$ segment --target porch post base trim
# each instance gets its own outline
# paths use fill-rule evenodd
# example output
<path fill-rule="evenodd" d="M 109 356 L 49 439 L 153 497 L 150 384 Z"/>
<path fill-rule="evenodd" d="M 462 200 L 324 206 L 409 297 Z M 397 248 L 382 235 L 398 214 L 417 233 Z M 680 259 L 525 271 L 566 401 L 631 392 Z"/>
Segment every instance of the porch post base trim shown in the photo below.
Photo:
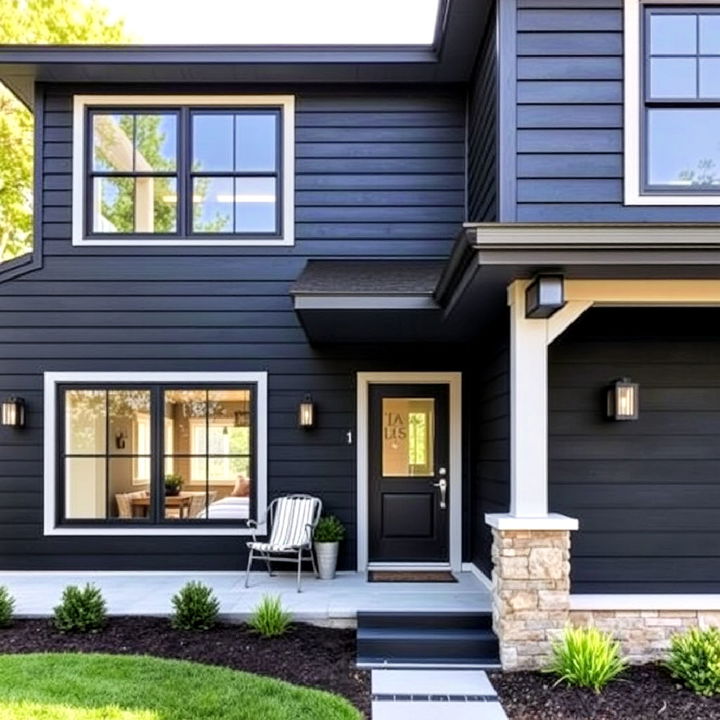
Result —
<path fill-rule="evenodd" d="M 578 520 L 561 514 L 550 513 L 546 515 L 534 517 L 527 517 L 510 514 L 485 514 L 485 520 L 486 524 L 493 528 L 500 530 L 520 530 L 555 531 L 564 530 L 573 531 L 578 529 L 579 525 Z"/>

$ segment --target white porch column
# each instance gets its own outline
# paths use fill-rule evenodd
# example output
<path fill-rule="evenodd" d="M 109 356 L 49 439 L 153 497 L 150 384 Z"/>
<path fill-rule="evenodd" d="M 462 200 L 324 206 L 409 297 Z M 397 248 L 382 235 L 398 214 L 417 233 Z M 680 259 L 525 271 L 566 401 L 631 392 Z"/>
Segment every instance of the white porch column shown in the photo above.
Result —
<path fill-rule="evenodd" d="M 511 481 L 511 493 L 510 514 L 516 517 L 545 517 L 548 510 L 548 409 L 547 321 L 542 319 L 528 319 L 525 315 L 525 292 L 529 281 L 516 281 L 508 289 L 508 297 L 511 313 L 510 324 L 511 351 L 510 367 Z"/>

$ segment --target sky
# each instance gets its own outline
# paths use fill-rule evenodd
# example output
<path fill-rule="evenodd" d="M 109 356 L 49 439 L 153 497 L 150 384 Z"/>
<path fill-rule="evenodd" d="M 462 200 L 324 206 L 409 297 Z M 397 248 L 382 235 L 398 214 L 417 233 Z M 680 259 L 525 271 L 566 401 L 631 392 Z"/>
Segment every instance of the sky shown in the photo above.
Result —
<path fill-rule="evenodd" d="M 432 44 L 439 0 L 100 0 L 109 9 L 113 18 L 124 18 L 128 30 L 136 42 L 154 44 Z"/>

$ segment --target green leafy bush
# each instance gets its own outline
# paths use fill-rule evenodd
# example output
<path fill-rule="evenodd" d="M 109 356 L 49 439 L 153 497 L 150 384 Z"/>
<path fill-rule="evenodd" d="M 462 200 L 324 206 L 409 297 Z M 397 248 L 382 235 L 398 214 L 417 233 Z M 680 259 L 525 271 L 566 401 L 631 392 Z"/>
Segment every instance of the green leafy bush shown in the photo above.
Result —
<path fill-rule="evenodd" d="M 97 632 L 105 625 L 107 617 L 105 601 L 99 588 L 91 584 L 87 584 L 83 589 L 72 585 L 65 588 L 60 604 L 54 608 L 54 626 L 62 632 Z"/>
<path fill-rule="evenodd" d="M 179 592 L 173 596 L 171 601 L 175 611 L 171 621 L 173 627 L 180 630 L 203 631 L 211 629 L 217 622 L 220 605 L 212 589 L 199 582 L 188 582 Z"/>
<path fill-rule="evenodd" d="M 15 606 L 15 601 L 6 586 L 0 586 L 0 627 L 4 628 L 9 627 L 12 623 L 12 618 Z"/>
<path fill-rule="evenodd" d="M 713 627 L 704 630 L 693 628 L 684 633 L 674 635 L 671 641 L 670 657 L 666 664 L 674 678 L 681 680 L 689 688 L 700 695 L 709 696 L 720 694 L 720 632 L 717 628 Z"/>
<path fill-rule="evenodd" d="M 265 637 L 271 637 L 283 635 L 290 627 L 292 620 L 292 614 L 283 609 L 280 597 L 265 595 L 259 604 L 254 610 L 248 622 L 249 626 L 261 635 Z"/>
<path fill-rule="evenodd" d="M 331 514 L 321 517 L 315 529 L 314 536 L 314 541 L 324 543 L 338 542 L 344 539 L 345 533 L 345 528 L 339 519 Z"/>
<path fill-rule="evenodd" d="M 609 633 L 605 633 L 593 627 L 583 628 L 567 627 L 563 636 L 554 642 L 552 648 L 552 659 L 546 671 L 557 676 L 559 681 L 582 687 L 590 688 L 598 693 L 613 679 L 627 667 L 627 662 L 620 656 L 620 645 Z"/>

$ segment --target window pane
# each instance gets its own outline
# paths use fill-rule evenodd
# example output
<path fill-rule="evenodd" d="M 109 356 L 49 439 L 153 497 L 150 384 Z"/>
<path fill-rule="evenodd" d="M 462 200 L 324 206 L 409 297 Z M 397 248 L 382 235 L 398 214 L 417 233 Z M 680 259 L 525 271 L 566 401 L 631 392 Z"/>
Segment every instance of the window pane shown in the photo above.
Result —
<path fill-rule="evenodd" d="M 235 211 L 236 215 L 235 226 L 235 232 L 276 232 L 276 180 L 272 178 L 235 178 Z"/>
<path fill-rule="evenodd" d="M 690 189 L 719 185 L 720 181 L 718 170 L 720 163 L 720 109 L 655 109 L 648 112 L 648 180 L 651 185 L 673 185 Z"/>
<path fill-rule="evenodd" d="M 697 16 L 685 14 L 674 15 L 666 14 L 651 14 L 650 31 L 651 35 L 650 50 L 651 54 L 678 54 L 682 55 L 697 54 Z"/>
<path fill-rule="evenodd" d="M 93 190 L 93 231 L 103 233 L 132 233 L 134 228 L 134 178 L 120 177 L 102 177 L 94 179 Z"/>
<path fill-rule="evenodd" d="M 700 54 L 720 54 L 720 15 L 716 14 L 700 15 Z"/>
<path fill-rule="evenodd" d="M 435 413 L 434 398 L 382 398 L 382 472 L 384 477 L 434 476 L 434 417 Z"/>
<path fill-rule="evenodd" d="M 174 172 L 176 168 L 177 142 L 177 118 L 175 114 L 144 114 L 136 116 L 135 141 L 135 172 L 150 172 L 157 171 Z"/>
<path fill-rule="evenodd" d="M 92 123 L 93 163 L 93 171 L 111 171 L 128 172 L 133 170 L 133 135 L 134 115 L 120 114 L 101 113 L 93 115 Z"/>
<path fill-rule="evenodd" d="M 203 390 L 190 390 L 175 389 L 165 391 L 164 399 L 166 426 L 166 438 L 170 431 L 172 436 L 173 453 L 178 455 L 189 454 L 206 454 L 207 451 L 205 441 L 192 436 L 191 429 L 200 427 L 204 430 L 207 408 L 207 392 Z M 166 455 L 168 450 L 166 441 Z"/>
<path fill-rule="evenodd" d="M 107 506 L 106 501 L 106 477 L 105 458 L 74 458 L 66 458 L 65 465 L 65 517 L 69 519 L 101 519 L 106 517 Z"/>
<path fill-rule="evenodd" d="M 135 181 L 135 232 L 142 233 L 175 233 L 177 225 L 177 184 L 175 178 L 157 177 L 138 177 Z"/>
<path fill-rule="evenodd" d="M 137 478 L 136 473 L 138 466 L 138 460 L 149 464 L 150 458 L 128 458 L 113 457 L 108 460 L 109 473 L 110 517 L 123 519 L 148 518 L 150 514 L 151 497 L 151 488 L 149 477 L 145 480 Z"/>
<path fill-rule="evenodd" d="M 233 178 L 195 178 L 193 182 L 193 231 L 205 233 L 233 233 Z"/>
<path fill-rule="evenodd" d="M 108 394 L 109 424 L 110 442 L 109 455 L 125 455 L 150 454 L 150 390 L 111 390 Z"/>
<path fill-rule="evenodd" d="M 210 453 L 237 455 L 250 455 L 251 392 L 248 388 L 242 390 L 210 390 L 209 395 L 209 408 L 211 431 Z M 213 444 L 213 434 L 219 432 L 226 440 L 221 447 Z"/>
<path fill-rule="evenodd" d="M 66 390 L 65 395 L 65 453 L 90 455 L 105 454 L 106 450 L 106 392 L 102 390 Z"/>
<path fill-rule="evenodd" d="M 700 59 L 700 96 L 704 98 L 720 98 L 720 59 L 716 58 Z"/>
<path fill-rule="evenodd" d="M 193 148 L 192 171 L 233 171 L 233 114 L 192 114 L 192 138 Z"/>
<path fill-rule="evenodd" d="M 651 77 L 651 97 L 656 98 L 693 98 L 697 96 L 697 81 L 696 77 L 697 69 L 697 60 L 693 59 L 661 58 L 655 58 L 650 61 Z"/>
<path fill-rule="evenodd" d="M 235 117 L 236 129 L 236 147 L 235 170 L 240 171 L 274 171 L 276 166 L 276 128 L 277 116 L 273 114 L 239 114 Z"/>

